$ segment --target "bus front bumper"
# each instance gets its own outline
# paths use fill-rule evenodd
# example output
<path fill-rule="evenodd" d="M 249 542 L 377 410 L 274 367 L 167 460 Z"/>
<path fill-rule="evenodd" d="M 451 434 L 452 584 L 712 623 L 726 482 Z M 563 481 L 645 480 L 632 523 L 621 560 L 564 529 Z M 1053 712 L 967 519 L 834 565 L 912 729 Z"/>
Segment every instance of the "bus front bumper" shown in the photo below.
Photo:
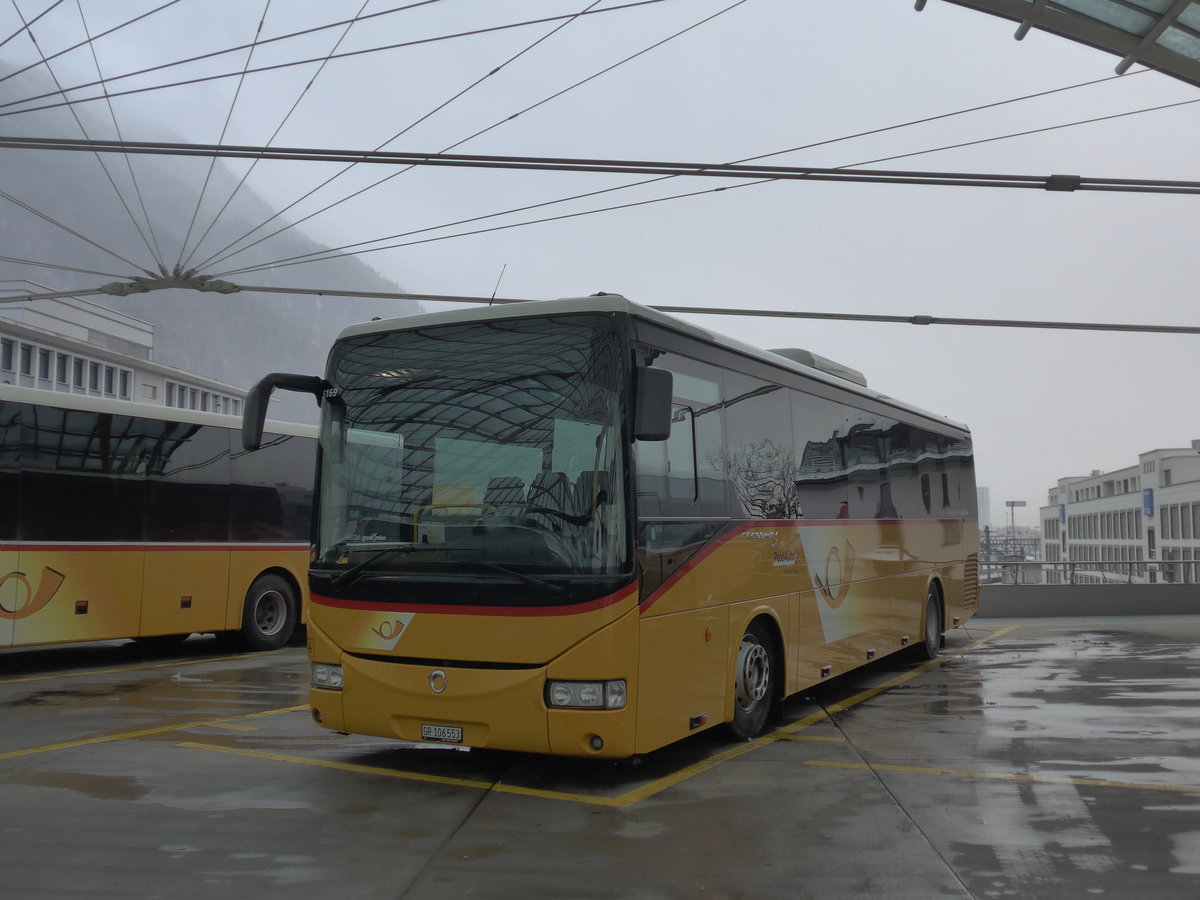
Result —
<path fill-rule="evenodd" d="M 561 755 L 625 758 L 634 754 L 635 719 L 632 702 L 620 709 L 550 709 L 545 701 L 548 677 L 565 677 L 557 663 L 531 668 L 442 666 L 366 658 L 320 650 L 321 641 L 310 626 L 310 640 L 313 644 L 312 659 L 340 659 L 341 690 L 312 686 L 309 697 L 314 721 L 333 731 L 392 738 L 414 743 Z"/>

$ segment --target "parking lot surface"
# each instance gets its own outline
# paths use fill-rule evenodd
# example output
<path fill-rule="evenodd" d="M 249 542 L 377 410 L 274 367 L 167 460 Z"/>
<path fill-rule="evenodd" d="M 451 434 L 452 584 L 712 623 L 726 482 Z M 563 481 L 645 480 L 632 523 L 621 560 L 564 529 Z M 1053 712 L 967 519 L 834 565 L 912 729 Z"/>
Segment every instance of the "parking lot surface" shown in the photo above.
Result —
<path fill-rule="evenodd" d="M 926 665 L 892 657 L 789 700 L 781 720 L 754 742 L 734 743 L 708 732 L 644 758 L 613 763 L 434 748 L 328 733 L 312 724 L 305 704 L 308 670 L 303 648 L 231 657 L 206 637 L 158 654 L 129 643 L 0 652 L 0 897 L 444 898 L 1038 897 L 1196 898 L 1200 892 L 1200 617 L 1096 620 L 984 621 L 950 634 L 943 657 Z"/>

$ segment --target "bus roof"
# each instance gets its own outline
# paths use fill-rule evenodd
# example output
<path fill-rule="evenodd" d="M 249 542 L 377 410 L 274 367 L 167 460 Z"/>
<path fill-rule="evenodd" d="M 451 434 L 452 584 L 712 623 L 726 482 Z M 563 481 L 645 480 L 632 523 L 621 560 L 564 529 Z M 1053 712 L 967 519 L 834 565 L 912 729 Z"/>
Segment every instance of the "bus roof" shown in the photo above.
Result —
<path fill-rule="evenodd" d="M 70 393 L 0 384 L 0 400 L 48 407 L 133 416 L 191 424 L 216 426 L 231 429 L 241 429 L 242 417 L 110 398 L 95 397 Z M 265 430 L 270 433 L 309 437 L 317 437 L 317 427 L 312 425 L 275 421 L 267 421 Z"/>
<path fill-rule="evenodd" d="M 637 304 L 618 294 L 598 294 L 593 296 L 542 301 L 531 301 L 430 313 L 373 321 L 349 326 L 341 332 L 338 339 L 388 332 L 409 330 L 446 324 L 574 313 L 621 313 L 653 323 L 703 342 L 727 349 L 803 375 L 886 405 L 965 432 L 970 430 L 965 424 L 891 397 L 850 379 L 768 350 L 761 349 L 651 308 Z M 856 371 L 835 363 L 831 367 L 843 368 L 848 374 Z M 802 358 L 796 351 L 786 351 Z M 815 359 L 824 359 L 814 354 L 809 354 Z"/>

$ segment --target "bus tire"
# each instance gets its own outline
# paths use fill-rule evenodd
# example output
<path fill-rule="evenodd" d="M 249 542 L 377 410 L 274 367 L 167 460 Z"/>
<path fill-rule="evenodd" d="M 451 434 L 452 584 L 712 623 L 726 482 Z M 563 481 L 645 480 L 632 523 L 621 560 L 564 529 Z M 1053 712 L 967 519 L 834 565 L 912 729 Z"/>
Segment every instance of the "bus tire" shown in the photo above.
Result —
<path fill-rule="evenodd" d="M 916 647 L 918 658 L 925 660 L 932 660 L 939 655 L 942 643 L 943 625 L 943 618 L 940 592 L 936 584 L 931 583 L 928 588 L 923 617 L 923 640 Z"/>
<path fill-rule="evenodd" d="M 740 642 L 734 666 L 733 681 L 734 696 L 733 717 L 729 727 L 734 737 L 740 740 L 748 740 L 761 732 L 766 723 L 774 700 L 777 669 L 774 646 L 770 630 L 763 620 L 757 619 L 748 626 Z"/>
<path fill-rule="evenodd" d="M 264 574 L 257 577 L 248 590 L 243 607 L 242 626 L 238 634 L 238 642 L 248 650 L 269 650 L 278 649 L 286 645 L 295 630 L 298 617 L 298 605 L 295 591 L 287 579 L 275 574 Z"/>

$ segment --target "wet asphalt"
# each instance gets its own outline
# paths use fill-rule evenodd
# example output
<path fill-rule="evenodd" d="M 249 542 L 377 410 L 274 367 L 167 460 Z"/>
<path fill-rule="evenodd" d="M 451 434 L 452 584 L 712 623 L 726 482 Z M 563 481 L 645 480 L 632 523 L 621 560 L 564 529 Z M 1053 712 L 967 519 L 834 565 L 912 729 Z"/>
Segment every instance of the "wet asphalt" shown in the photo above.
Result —
<path fill-rule="evenodd" d="M 156 653 L 128 643 L 0 652 L 0 898 L 142 897 L 303 898 L 758 898 L 1197 898 L 1200 884 L 1200 617 L 986 621 L 949 634 L 945 655 L 932 665 L 892 657 L 791 699 L 767 735 L 741 744 L 709 732 L 641 759 L 612 763 L 421 747 L 326 732 L 312 724 L 305 706 L 307 667 L 303 647 L 231 657 L 211 639 L 195 637 L 176 650 Z"/>

